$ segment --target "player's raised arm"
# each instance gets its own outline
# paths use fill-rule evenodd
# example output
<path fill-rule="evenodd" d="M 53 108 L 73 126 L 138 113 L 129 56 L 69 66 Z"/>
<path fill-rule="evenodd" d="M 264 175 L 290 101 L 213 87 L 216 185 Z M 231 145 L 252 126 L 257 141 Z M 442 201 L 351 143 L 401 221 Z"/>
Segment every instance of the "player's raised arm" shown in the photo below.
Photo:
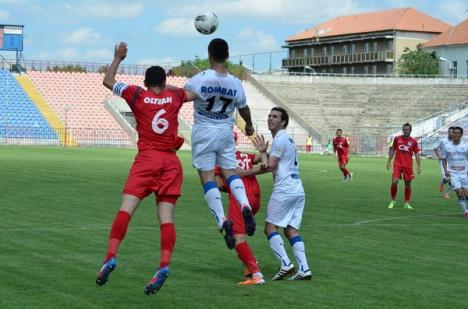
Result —
<path fill-rule="evenodd" d="M 250 110 L 251 109 L 247 106 L 243 107 L 238 109 L 239 114 L 245 122 L 246 123 L 245 128 L 245 132 L 247 136 L 252 136 L 255 131 L 253 127 Z"/>
<path fill-rule="evenodd" d="M 106 72 L 103 81 L 103 85 L 109 89 L 112 90 L 115 83 L 117 82 L 115 78 L 117 73 L 117 70 L 120 64 L 125 58 L 127 55 L 128 47 L 127 49 L 127 44 L 124 42 L 120 42 L 119 44 L 115 46 L 114 53 L 114 58 L 112 62 Z"/>

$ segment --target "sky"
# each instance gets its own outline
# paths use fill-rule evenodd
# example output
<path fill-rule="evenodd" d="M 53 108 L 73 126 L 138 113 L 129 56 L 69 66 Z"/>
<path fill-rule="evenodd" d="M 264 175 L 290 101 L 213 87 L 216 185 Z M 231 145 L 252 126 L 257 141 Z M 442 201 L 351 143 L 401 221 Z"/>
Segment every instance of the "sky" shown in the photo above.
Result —
<path fill-rule="evenodd" d="M 99 63 L 109 63 L 113 57 L 113 48 L 117 42 L 124 41 L 128 43 L 129 49 L 126 64 L 160 64 L 207 57 L 206 47 L 210 40 L 217 37 L 225 38 L 230 46 L 231 61 L 237 62 L 241 58 L 243 63 L 250 66 L 271 60 L 277 62 L 286 55 L 285 50 L 281 48 L 287 37 L 338 16 L 396 8 L 411 7 L 453 25 L 457 24 L 468 17 L 468 0 L 418 0 L 414 1 L 398 0 L 247 0 L 189 0 L 159 1 L 133 0 L 135 1 L 83 0 L 66 1 L 58 0 L 0 0 L 0 24 L 17 24 L 24 25 L 24 48 L 23 55 L 26 60 L 46 60 L 83 61 Z M 197 33 L 193 24 L 195 15 L 208 10 L 215 12 L 219 19 L 219 26 L 216 32 L 208 36 Z M 0 51 L 1 55 L 8 59 L 14 59 L 14 53 Z M 263 52 L 275 52 L 249 56 L 247 55 Z"/>

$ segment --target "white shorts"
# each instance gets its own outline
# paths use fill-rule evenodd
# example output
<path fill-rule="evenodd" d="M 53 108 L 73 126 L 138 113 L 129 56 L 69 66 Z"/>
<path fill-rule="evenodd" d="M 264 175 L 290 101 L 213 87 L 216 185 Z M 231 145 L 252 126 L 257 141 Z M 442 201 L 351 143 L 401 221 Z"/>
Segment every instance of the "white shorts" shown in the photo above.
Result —
<path fill-rule="evenodd" d="M 223 169 L 236 169 L 237 162 L 235 153 L 236 149 L 232 130 L 230 127 L 226 128 L 207 127 L 194 125 L 192 131 L 192 165 L 199 170 L 204 171 L 209 171 L 214 170 L 216 164 Z"/>
<path fill-rule="evenodd" d="M 286 195 L 273 192 L 268 203 L 266 217 L 265 221 L 274 225 L 285 228 L 288 226 L 290 226 L 298 230 L 300 229 L 305 202 L 305 195 L 291 196 Z"/>
<path fill-rule="evenodd" d="M 454 189 L 458 189 L 463 188 L 468 189 L 468 177 L 467 173 L 459 173 L 451 172 L 450 175 L 450 182 L 451 184 Z"/>

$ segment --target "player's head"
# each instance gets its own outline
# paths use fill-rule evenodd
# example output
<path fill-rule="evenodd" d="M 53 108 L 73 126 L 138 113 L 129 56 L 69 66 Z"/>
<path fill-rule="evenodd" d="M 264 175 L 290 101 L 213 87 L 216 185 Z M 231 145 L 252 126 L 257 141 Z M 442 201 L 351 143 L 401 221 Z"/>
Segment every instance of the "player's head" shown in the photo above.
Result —
<path fill-rule="evenodd" d="M 151 87 L 159 87 L 164 88 L 166 84 L 166 75 L 165 71 L 162 67 L 158 66 L 151 66 L 146 70 L 145 75 L 144 85 L 148 88 Z"/>
<path fill-rule="evenodd" d="M 407 123 L 403 124 L 402 128 L 403 136 L 405 137 L 409 137 L 411 133 L 412 129 L 412 127 L 410 123 Z"/>
<path fill-rule="evenodd" d="M 220 63 L 224 63 L 229 57 L 229 50 L 228 43 L 224 40 L 220 38 L 215 38 L 209 43 L 208 47 L 208 51 L 209 59 L 214 62 Z"/>
<path fill-rule="evenodd" d="M 457 127 L 453 127 L 453 129 L 452 138 L 453 142 L 458 143 L 461 139 L 463 135 L 463 128 L 456 126 Z"/>
<path fill-rule="evenodd" d="M 336 135 L 337 137 L 341 137 L 342 135 L 342 129 L 337 129 L 336 131 Z"/>
<path fill-rule="evenodd" d="M 452 126 L 448 128 L 448 140 L 452 140 L 453 136 L 453 132 L 454 126 Z"/>
<path fill-rule="evenodd" d="M 286 128 L 289 122 L 289 116 L 286 110 L 280 107 L 275 107 L 273 108 L 272 108 L 268 116 L 268 127 L 270 131 L 275 132 Z"/>

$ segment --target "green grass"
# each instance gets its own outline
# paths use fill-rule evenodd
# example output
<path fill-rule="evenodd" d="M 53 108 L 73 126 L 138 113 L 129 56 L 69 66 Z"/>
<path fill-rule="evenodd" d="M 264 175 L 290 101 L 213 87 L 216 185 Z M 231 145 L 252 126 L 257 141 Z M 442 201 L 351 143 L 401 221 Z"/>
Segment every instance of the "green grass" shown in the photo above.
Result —
<path fill-rule="evenodd" d="M 422 161 L 423 174 L 414 180 L 412 210 L 402 209 L 402 183 L 400 187 L 397 207 L 392 210 L 386 208 L 389 198 L 390 172 L 385 170 L 385 158 L 352 158 L 348 167 L 356 173 L 354 182 L 343 184 L 334 158 L 303 154 L 300 159 L 302 176 L 307 197 L 301 232 L 314 275 L 310 282 L 268 282 L 263 286 L 240 287 L 235 284 L 242 279 L 243 268 L 234 251 L 227 250 L 204 201 L 198 178 L 190 164 L 190 152 L 179 152 L 185 169 L 183 195 L 176 208 L 177 242 L 171 267 L 171 274 L 161 291 L 155 296 L 145 296 L 142 290 L 153 274 L 159 258 L 159 238 L 153 197 L 146 198 L 135 215 L 119 252 L 118 267 L 104 287 L 95 287 L 95 276 L 105 253 L 110 225 L 120 205 L 122 187 L 135 154 L 135 150 L 115 149 L 69 149 L 38 147 L 0 147 L 0 308 L 137 308 L 422 308 L 468 308 L 468 220 L 464 219 L 454 197 L 449 201 L 444 201 L 436 190 L 440 172 L 434 160 Z M 271 175 L 259 176 L 263 192 L 262 209 L 257 218 L 260 230 L 249 240 L 267 280 L 276 272 L 278 265 L 261 230 L 266 203 L 271 191 Z"/>

